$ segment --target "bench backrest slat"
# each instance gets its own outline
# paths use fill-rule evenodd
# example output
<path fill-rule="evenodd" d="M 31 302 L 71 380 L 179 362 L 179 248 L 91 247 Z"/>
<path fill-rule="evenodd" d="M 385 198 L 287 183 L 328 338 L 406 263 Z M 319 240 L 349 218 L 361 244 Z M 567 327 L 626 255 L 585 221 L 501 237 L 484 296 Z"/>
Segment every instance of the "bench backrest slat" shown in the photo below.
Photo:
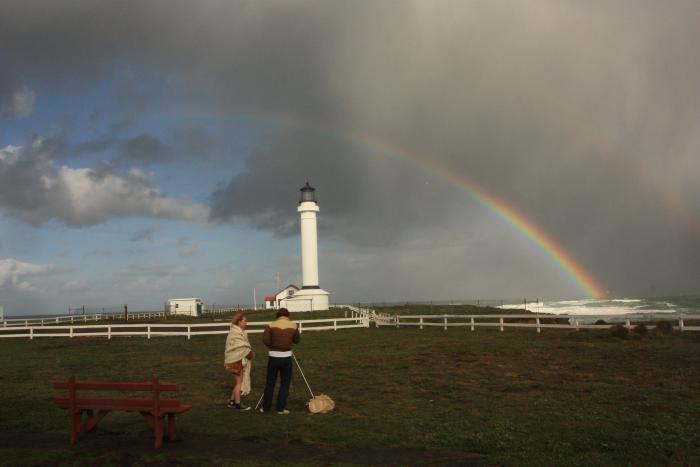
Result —
<path fill-rule="evenodd" d="M 103 390 L 126 391 L 147 391 L 151 392 L 155 390 L 160 392 L 167 391 L 180 391 L 179 384 L 165 383 L 157 383 L 157 386 L 150 382 L 146 383 L 109 382 L 99 381 L 74 381 L 74 388 L 77 390 Z M 52 383 L 55 389 L 70 389 L 70 385 L 69 381 L 57 381 Z"/>
<path fill-rule="evenodd" d="M 108 406 L 113 407 L 142 407 L 147 408 L 153 406 L 153 398 L 129 398 L 107 397 L 76 397 L 75 402 L 77 407 L 97 406 L 102 407 Z M 180 401 L 175 399 L 160 399 L 159 404 L 162 408 L 169 408 L 181 405 Z M 70 397 L 54 397 L 55 403 L 61 407 L 69 408 L 70 404 Z"/>

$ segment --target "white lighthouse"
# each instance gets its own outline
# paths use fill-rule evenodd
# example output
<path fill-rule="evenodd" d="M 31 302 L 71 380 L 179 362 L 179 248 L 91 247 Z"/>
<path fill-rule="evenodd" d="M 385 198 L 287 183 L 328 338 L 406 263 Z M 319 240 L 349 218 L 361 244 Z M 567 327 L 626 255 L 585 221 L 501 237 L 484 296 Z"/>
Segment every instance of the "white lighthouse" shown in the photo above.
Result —
<path fill-rule="evenodd" d="M 302 280 L 302 288 L 294 293 L 293 295 L 281 300 L 281 306 L 285 307 L 291 312 L 329 310 L 329 293 L 319 287 L 318 260 L 317 231 L 316 215 L 319 210 L 315 196 L 315 189 L 306 182 L 305 186 L 300 189 L 301 196 L 297 210 L 300 214 L 301 236 Z"/>

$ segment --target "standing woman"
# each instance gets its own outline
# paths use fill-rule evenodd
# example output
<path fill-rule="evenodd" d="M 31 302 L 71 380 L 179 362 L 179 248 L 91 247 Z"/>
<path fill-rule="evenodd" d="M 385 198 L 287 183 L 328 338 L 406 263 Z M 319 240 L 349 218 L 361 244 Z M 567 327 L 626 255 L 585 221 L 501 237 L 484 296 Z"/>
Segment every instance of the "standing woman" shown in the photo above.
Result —
<path fill-rule="evenodd" d="M 240 311 L 233 316 L 229 333 L 226 340 L 225 353 L 225 369 L 234 375 L 234 385 L 230 399 L 228 402 L 227 407 L 238 410 L 245 411 L 251 408 L 240 404 L 240 400 L 241 394 L 246 395 L 250 392 L 250 372 L 253 358 L 256 356 L 250 344 L 245 330 L 247 326 L 247 319 Z"/>

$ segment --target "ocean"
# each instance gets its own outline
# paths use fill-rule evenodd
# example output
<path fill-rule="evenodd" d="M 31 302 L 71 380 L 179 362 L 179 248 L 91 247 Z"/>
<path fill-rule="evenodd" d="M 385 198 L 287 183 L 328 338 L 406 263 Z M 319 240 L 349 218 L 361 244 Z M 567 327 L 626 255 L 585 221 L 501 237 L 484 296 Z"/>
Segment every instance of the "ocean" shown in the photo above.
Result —
<path fill-rule="evenodd" d="M 603 299 L 561 300 L 531 302 L 527 302 L 527 310 L 538 313 L 547 314 L 557 314 L 599 316 L 624 315 L 658 315 L 671 317 L 677 315 L 700 315 L 700 296 L 677 296 L 675 297 L 633 298 Z M 508 309 L 522 309 L 526 305 L 522 302 L 513 304 L 504 304 L 499 308 Z"/>

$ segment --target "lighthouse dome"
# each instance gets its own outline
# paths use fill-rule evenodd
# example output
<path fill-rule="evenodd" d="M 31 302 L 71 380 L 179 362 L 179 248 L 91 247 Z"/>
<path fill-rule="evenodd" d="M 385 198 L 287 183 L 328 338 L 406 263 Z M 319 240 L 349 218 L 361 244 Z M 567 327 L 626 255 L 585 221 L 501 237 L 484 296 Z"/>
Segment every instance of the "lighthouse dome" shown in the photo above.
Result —
<path fill-rule="evenodd" d="M 315 188 L 311 187 L 307 181 L 304 187 L 300 189 L 301 192 L 300 203 L 307 202 L 316 202 L 315 192 Z"/>

